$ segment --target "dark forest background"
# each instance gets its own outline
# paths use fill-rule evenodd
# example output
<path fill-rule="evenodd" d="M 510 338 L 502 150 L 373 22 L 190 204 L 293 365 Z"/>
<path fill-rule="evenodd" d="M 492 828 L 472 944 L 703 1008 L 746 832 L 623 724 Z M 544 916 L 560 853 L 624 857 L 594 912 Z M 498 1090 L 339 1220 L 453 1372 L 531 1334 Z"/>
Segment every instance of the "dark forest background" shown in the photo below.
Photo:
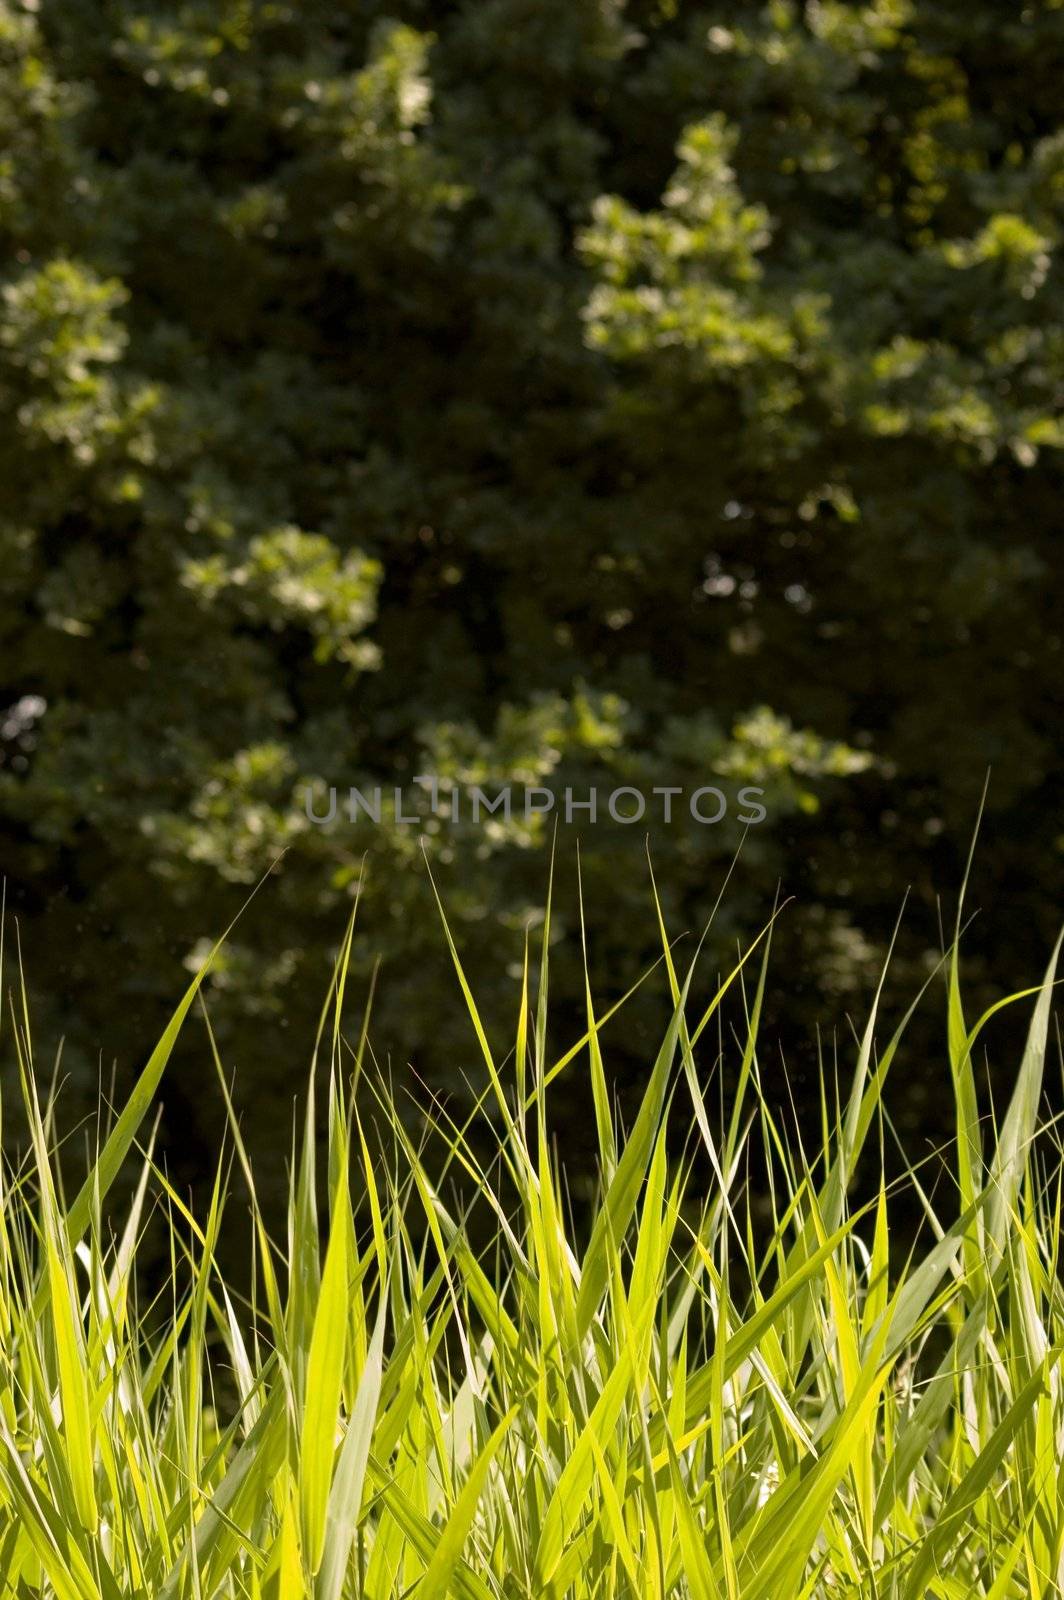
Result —
<path fill-rule="evenodd" d="M 273 861 L 284 857 L 232 934 L 207 990 L 211 1017 L 255 1148 L 279 1173 L 332 960 L 367 856 L 351 983 L 356 1011 L 380 957 L 372 1036 L 380 1060 L 460 1099 L 479 1062 L 419 853 L 424 842 L 487 1023 L 501 1042 L 513 1028 L 525 928 L 539 926 L 552 823 L 310 825 L 304 791 L 404 783 L 427 771 L 459 785 L 762 785 L 769 819 L 748 833 L 706 953 L 710 976 L 786 897 L 766 1018 L 765 1084 L 815 1105 L 816 1025 L 849 1051 L 848 1016 L 861 1023 L 904 892 L 912 891 L 888 990 L 888 1022 L 932 968 L 952 918 L 987 769 L 992 771 L 965 950 L 975 1002 L 1038 979 L 1064 902 L 1059 516 L 1064 438 L 1064 8 L 1054 0 L 916 0 L 743 4 L 624 0 L 0 1 L 0 868 L 21 937 L 41 1057 L 62 1038 L 73 1103 L 112 1068 L 128 1082 L 202 955 Z M 553 989 L 560 1051 L 580 1030 L 583 1007 L 574 857 L 579 834 L 592 976 L 602 1002 L 616 999 L 657 951 L 643 827 L 559 829 Z M 742 830 L 652 823 L 649 842 L 670 932 L 701 930 Z M 166 1087 L 168 1161 L 189 1180 L 214 1161 L 221 1107 L 202 1030 L 194 1024 Z M 900 1125 L 937 1138 L 952 1110 L 939 1003 L 895 1070 L 891 1104 Z M 621 1090 L 638 1079 L 669 1001 L 652 981 L 607 1031 L 607 1061 Z M 1003 1042 L 989 1067 L 1007 1082 L 1016 1061 Z M 582 1101 L 575 1085 L 568 1136 L 579 1153 Z"/>

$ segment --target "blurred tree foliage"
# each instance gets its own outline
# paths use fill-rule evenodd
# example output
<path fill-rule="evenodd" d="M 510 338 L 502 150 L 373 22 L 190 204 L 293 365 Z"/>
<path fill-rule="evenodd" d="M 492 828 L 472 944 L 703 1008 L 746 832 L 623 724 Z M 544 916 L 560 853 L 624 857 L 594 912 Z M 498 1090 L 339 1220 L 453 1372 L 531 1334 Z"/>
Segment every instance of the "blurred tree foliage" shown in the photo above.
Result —
<path fill-rule="evenodd" d="M 544 893 L 551 821 L 312 826 L 303 795 L 435 774 L 458 784 L 685 785 L 740 780 L 765 786 L 770 820 L 750 833 L 718 927 L 717 958 L 770 911 L 777 883 L 799 900 L 783 931 L 795 954 L 781 1010 L 792 1030 L 866 984 L 908 883 L 924 906 L 902 964 L 921 971 L 936 940 L 934 891 L 957 885 L 987 765 L 995 770 L 976 898 L 994 900 L 995 944 L 1028 980 L 1061 901 L 1061 628 L 1057 589 L 1063 386 L 1064 10 L 1058 0 L 822 0 L 700 4 L 697 0 L 0 0 L 0 803 L 0 854 L 47 1037 L 68 1034 L 68 1065 L 90 1073 L 95 1046 L 134 1063 L 197 957 L 282 850 L 283 862 L 235 931 L 211 988 L 211 1013 L 261 1139 L 286 1136 L 293 1061 L 301 1061 L 365 852 L 369 875 L 355 957 L 362 988 L 382 955 L 375 1038 L 438 1085 L 477 1071 L 419 855 L 421 832 L 491 1024 L 510 1028 L 523 938 Z M 642 827 L 561 828 L 559 930 L 574 929 L 573 838 L 580 831 L 592 964 L 616 995 L 654 950 Z M 653 828 L 652 849 L 671 927 L 696 928 L 710 909 L 739 832 L 684 823 Z M 214 1134 L 200 1065 L 175 1084 L 185 1149 Z M 614 1041 L 622 1062 L 639 1060 L 642 998 Z M 926 1081 L 912 1084 L 913 1116 L 940 1093 Z"/>

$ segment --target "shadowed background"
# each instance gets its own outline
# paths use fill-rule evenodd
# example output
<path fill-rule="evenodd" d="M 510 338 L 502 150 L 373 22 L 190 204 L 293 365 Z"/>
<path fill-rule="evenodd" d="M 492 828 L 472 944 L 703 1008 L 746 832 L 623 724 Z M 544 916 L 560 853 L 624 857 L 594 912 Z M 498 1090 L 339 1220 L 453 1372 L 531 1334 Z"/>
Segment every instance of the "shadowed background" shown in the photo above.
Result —
<path fill-rule="evenodd" d="M 706 953 L 714 972 L 787 895 L 762 1038 L 781 1041 L 764 1081 L 812 1115 L 816 1024 L 848 1049 L 847 1013 L 861 1022 L 903 894 L 912 888 L 887 1006 L 909 997 L 940 951 L 939 893 L 948 928 L 987 769 L 993 770 L 971 905 L 987 907 L 967 938 L 968 989 L 977 1004 L 1039 977 L 1062 904 L 1060 560 L 1064 10 L 1048 1 L 1009 11 L 988 0 L 746 5 L 608 0 L 168 5 L 0 0 L 0 866 L 21 934 L 42 1060 L 63 1036 L 71 1106 L 92 1097 L 99 1067 L 128 1081 L 204 952 L 272 862 L 284 856 L 231 937 L 207 991 L 211 1016 L 263 1174 L 280 1166 L 333 956 L 366 858 L 351 990 L 360 1006 L 380 957 L 372 1039 L 383 1062 L 461 1100 L 480 1071 L 419 853 L 421 833 L 487 1022 L 503 1041 L 513 1029 L 523 940 L 545 896 L 551 821 L 311 826 L 303 795 L 438 774 L 446 785 L 763 785 L 769 819 L 749 833 Z M 560 1052 L 582 1026 L 574 857 L 579 832 L 592 976 L 602 1002 L 618 997 L 655 953 L 644 829 L 604 823 L 559 830 L 555 928 L 571 956 L 553 963 Z M 737 827 L 649 826 L 669 932 L 700 931 L 740 838 Z M 164 1141 L 172 1171 L 191 1182 L 213 1166 L 221 1109 L 202 1032 L 194 1027 L 167 1085 Z M 895 1069 L 890 1105 L 901 1124 L 938 1138 L 952 1109 L 938 1005 Z M 668 1000 L 651 982 L 606 1033 L 607 1065 L 621 1090 L 641 1079 Z M 582 1089 L 561 1127 L 580 1170 Z"/>

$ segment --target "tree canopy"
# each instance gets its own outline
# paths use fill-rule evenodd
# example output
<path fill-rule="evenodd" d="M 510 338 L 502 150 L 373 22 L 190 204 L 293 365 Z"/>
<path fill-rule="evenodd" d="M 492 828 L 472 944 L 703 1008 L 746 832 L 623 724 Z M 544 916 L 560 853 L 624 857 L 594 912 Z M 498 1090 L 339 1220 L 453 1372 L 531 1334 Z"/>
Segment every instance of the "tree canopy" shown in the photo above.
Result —
<path fill-rule="evenodd" d="M 282 859 L 221 956 L 209 1003 L 226 1059 L 250 1058 L 262 1128 L 274 1126 L 291 1088 L 277 1029 L 313 1031 L 323 977 L 367 859 L 354 969 L 363 981 L 383 955 L 374 1034 L 395 1058 L 452 1087 L 475 1068 L 421 860 L 422 838 L 459 940 L 498 1019 L 512 1017 L 525 931 L 543 900 L 552 816 L 448 822 L 313 825 L 304 796 L 437 774 L 447 784 L 686 785 L 726 780 L 764 787 L 768 820 L 750 831 L 715 933 L 720 951 L 762 924 L 780 887 L 798 898 L 786 925 L 803 958 L 809 1019 L 873 971 L 907 884 L 922 904 L 914 966 L 935 943 L 934 892 L 957 887 L 987 767 L 993 768 L 980 884 L 1026 973 L 1049 934 L 1064 889 L 1058 522 L 1064 431 L 1064 10 L 1058 0 L 707 3 L 696 0 L 184 0 L 0 0 L 0 860 L 45 1027 L 68 1036 L 68 1062 L 88 1073 L 97 1047 L 131 1061 L 193 965 L 272 862 Z M 649 958 L 644 828 L 560 826 L 558 931 L 576 929 L 571 842 L 579 831 L 591 961 L 619 994 Z M 650 844 L 670 930 L 701 926 L 742 832 L 731 820 L 655 829 Z"/>

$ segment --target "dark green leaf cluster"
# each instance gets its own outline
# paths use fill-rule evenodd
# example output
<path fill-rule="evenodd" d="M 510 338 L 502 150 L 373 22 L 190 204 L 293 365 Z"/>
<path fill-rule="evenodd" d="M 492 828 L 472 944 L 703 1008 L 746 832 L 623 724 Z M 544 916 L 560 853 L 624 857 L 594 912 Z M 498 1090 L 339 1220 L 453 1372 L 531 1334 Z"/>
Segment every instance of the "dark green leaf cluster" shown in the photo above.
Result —
<path fill-rule="evenodd" d="M 281 853 L 283 863 L 229 945 L 211 999 L 229 1060 L 251 1057 L 265 1122 L 289 1091 L 268 1047 L 271 1028 L 312 1020 L 321 970 L 369 851 L 355 972 L 385 957 L 376 1036 L 428 1077 L 455 1087 L 475 1061 L 454 1017 L 418 843 L 444 875 L 456 929 L 499 973 L 484 1012 L 509 1017 L 525 931 L 542 897 L 552 816 L 449 820 L 450 787 L 761 786 L 769 819 L 749 833 L 722 937 L 768 912 L 778 881 L 801 901 L 790 923 L 812 1013 L 865 978 L 907 882 L 927 904 L 917 944 L 934 942 L 933 889 L 954 883 L 987 767 L 992 765 L 988 888 L 1014 906 L 1016 944 L 1045 942 L 1062 873 L 1059 569 L 1064 327 L 1064 10 L 1056 0 L 768 0 L 388 0 L 0 0 L 0 859 L 49 1022 L 84 1063 L 95 1040 L 128 1060 L 189 964 Z M 593 966 L 619 991 L 646 956 L 644 828 L 559 827 L 562 860 L 580 830 Z M 731 817 L 717 827 L 654 827 L 651 843 L 673 926 L 702 921 L 742 831 Z M 305 795 L 411 784 L 419 773 L 441 780 L 440 815 L 315 826 Z M 557 925 L 574 924 L 574 896 L 563 885 Z"/>

